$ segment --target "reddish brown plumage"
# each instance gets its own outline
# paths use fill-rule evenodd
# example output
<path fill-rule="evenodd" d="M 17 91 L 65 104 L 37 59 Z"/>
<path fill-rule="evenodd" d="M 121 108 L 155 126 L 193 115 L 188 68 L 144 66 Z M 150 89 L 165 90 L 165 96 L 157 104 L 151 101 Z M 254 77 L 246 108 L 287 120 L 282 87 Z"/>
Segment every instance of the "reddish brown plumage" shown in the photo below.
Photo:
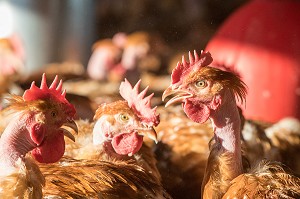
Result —
<path fill-rule="evenodd" d="M 132 199 L 139 198 L 143 198 L 147 195 L 147 198 L 170 198 L 161 185 L 157 178 L 142 167 L 138 165 L 135 161 L 113 160 L 82 160 L 64 159 L 63 164 L 56 164 L 49 167 L 46 165 L 41 165 L 41 169 L 46 179 L 46 184 L 43 192 L 45 196 L 58 196 L 64 198 L 101 198 L 105 199 L 124 198 Z"/>
<path fill-rule="evenodd" d="M 65 98 L 63 102 L 54 97 L 52 92 L 48 92 L 48 90 L 44 90 L 45 92 L 42 98 L 41 95 L 33 96 L 36 93 L 31 93 L 31 100 L 25 97 L 13 96 L 8 97 L 8 101 L 9 107 L 6 109 L 12 114 L 11 119 L 1 136 L 0 143 L 0 194 L 1 198 L 23 197 L 30 198 L 42 198 L 42 191 L 41 189 L 44 184 L 44 179 L 36 163 L 27 153 L 31 152 L 32 157 L 36 160 L 45 163 L 51 163 L 59 160 L 62 156 L 64 152 L 64 134 L 72 138 L 71 133 L 62 127 L 66 125 L 76 130 L 76 127 L 72 120 L 76 112 Z M 48 88 L 45 83 L 41 88 Z M 56 88 L 55 80 L 52 86 Z M 57 91 L 60 95 L 61 90 Z M 40 89 L 36 87 L 35 89 Z"/>
<path fill-rule="evenodd" d="M 181 106 L 171 106 L 166 108 L 158 106 L 158 111 L 160 114 L 161 121 L 156 129 L 159 141 L 157 145 L 153 145 L 157 160 L 157 166 L 162 177 L 162 181 L 164 186 L 174 199 L 188 198 L 189 199 L 199 199 L 201 195 L 200 189 L 205 170 L 206 163 L 209 152 L 207 145 L 213 134 L 211 123 L 199 124 L 192 121 L 183 113 Z"/>
<path fill-rule="evenodd" d="M 274 188 L 272 197 L 284 197 L 286 194 L 293 198 L 299 196 L 299 178 L 287 173 L 278 165 L 274 166 L 270 163 L 262 163 L 264 169 L 257 169 L 250 174 L 243 174 L 240 137 L 241 129 L 241 121 L 239 113 L 236 103 L 236 98 L 244 99 L 246 92 L 244 83 L 237 77 L 233 74 L 206 66 L 198 65 L 194 63 L 194 58 L 190 59 L 191 64 L 187 63 L 188 67 L 187 73 L 183 72 L 184 76 L 180 80 L 180 84 L 171 84 L 162 97 L 164 98 L 171 94 L 177 94 L 166 104 L 169 105 L 175 102 L 182 102 L 185 113 L 194 121 L 200 123 L 204 122 L 210 117 L 214 131 L 214 143 L 211 147 L 211 151 L 208 160 L 205 174 L 202 186 L 202 194 L 203 198 L 222 198 L 225 193 L 231 197 L 243 198 L 251 195 L 256 192 L 258 198 L 265 198 L 271 195 L 265 190 L 270 190 L 270 187 Z M 244 192 L 235 190 L 233 186 L 238 187 L 239 179 L 243 178 L 248 179 L 249 176 L 254 176 L 255 182 L 258 186 L 253 186 Z M 289 186 L 288 191 L 281 190 L 283 186 Z M 263 180 L 267 175 L 270 180 Z M 195 70 L 189 68 L 195 66 Z M 231 183 L 233 179 L 236 183 Z M 279 189 L 275 189 L 278 184 Z M 207 73 L 211 75 L 202 75 Z M 182 67 L 179 63 L 178 67 Z"/>
<path fill-rule="evenodd" d="M 75 197 L 76 198 L 142 198 L 146 196 L 150 198 L 170 198 L 162 186 L 159 172 L 156 167 L 156 160 L 153 153 L 150 148 L 145 145 L 133 147 L 132 151 L 120 150 L 118 144 L 114 143 L 114 139 L 120 135 L 133 134 L 131 133 L 139 134 L 143 133 L 144 135 L 153 134 L 153 125 L 157 124 L 156 122 L 148 123 L 148 127 L 143 124 L 143 117 L 138 116 L 137 108 L 123 99 L 115 102 L 101 104 L 94 115 L 95 122 L 91 123 L 87 121 L 78 121 L 79 131 L 77 142 L 67 146 L 66 154 L 76 159 L 66 158 L 59 163 L 51 167 L 45 166 L 41 168 L 42 172 L 45 176 L 46 180 L 46 185 L 44 189 L 44 194 L 48 196 L 54 195 L 69 198 Z M 129 138 L 127 145 L 135 145 L 135 143 L 131 143 Z M 155 111 L 152 111 L 153 116 L 157 116 Z M 125 154 L 119 152 L 125 152 Z"/>

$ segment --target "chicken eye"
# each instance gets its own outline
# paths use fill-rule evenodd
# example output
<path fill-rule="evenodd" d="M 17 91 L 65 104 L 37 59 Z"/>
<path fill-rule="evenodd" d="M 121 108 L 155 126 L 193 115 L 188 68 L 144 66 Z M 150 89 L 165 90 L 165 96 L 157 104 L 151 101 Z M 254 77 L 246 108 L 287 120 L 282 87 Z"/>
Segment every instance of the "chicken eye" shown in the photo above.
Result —
<path fill-rule="evenodd" d="M 198 81 L 194 84 L 197 86 L 195 87 L 202 88 L 206 87 L 207 84 L 205 80 L 201 80 L 199 81 Z"/>
<path fill-rule="evenodd" d="M 52 117 L 56 117 L 57 115 L 58 114 L 54 111 L 52 111 L 51 114 Z"/>
<path fill-rule="evenodd" d="M 119 118 L 120 118 L 121 121 L 126 122 L 130 119 L 129 118 L 128 116 L 124 114 L 120 114 Z"/>

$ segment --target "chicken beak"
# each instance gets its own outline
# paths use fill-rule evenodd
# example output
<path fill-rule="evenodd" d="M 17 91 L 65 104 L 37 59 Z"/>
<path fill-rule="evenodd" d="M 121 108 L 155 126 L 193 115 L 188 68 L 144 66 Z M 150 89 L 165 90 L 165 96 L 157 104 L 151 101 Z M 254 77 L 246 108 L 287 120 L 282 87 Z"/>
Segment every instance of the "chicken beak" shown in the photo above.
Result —
<path fill-rule="evenodd" d="M 177 102 L 182 102 L 186 99 L 194 96 L 193 95 L 191 92 L 190 92 L 183 89 L 179 87 L 175 87 L 172 85 L 170 85 L 164 92 L 162 96 L 162 101 L 164 101 L 167 97 L 171 95 L 176 95 L 168 101 L 165 105 L 165 107 L 169 107 L 168 106 Z"/>
<path fill-rule="evenodd" d="M 78 134 L 78 129 L 77 125 L 74 120 L 69 120 L 61 126 L 60 129 L 63 130 L 64 135 L 70 139 L 74 142 L 75 142 L 75 138 L 73 134 L 79 135 Z"/>
<path fill-rule="evenodd" d="M 157 134 L 154 128 L 152 126 L 151 128 L 147 128 L 139 129 L 138 134 L 144 136 L 146 136 L 153 140 L 157 145 L 158 140 L 157 139 Z"/>

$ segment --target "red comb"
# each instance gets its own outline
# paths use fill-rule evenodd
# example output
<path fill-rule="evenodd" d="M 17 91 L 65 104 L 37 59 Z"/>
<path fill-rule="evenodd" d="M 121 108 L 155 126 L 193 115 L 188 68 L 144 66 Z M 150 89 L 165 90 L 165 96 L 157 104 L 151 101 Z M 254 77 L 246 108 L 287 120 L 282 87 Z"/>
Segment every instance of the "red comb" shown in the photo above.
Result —
<path fill-rule="evenodd" d="M 147 125 L 150 126 L 157 126 L 159 123 L 159 115 L 156 114 L 156 107 L 152 109 L 151 106 L 151 98 L 152 98 L 154 94 L 148 95 L 150 96 L 145 97 L 145 95 L 148 89 L 148 87 L 146 87 L 143 91 L 139 93 L 139 88 L 141 81 L 140 79 L 133 88 L 126 78 L 125 77 L 125 81 L 121 83 L 119 90 L 120 90 L 120 94 L 128 103 L 129 107 L 133 108 L 138 117 L 141 119 L 142 123 Z"/>
<path fill-rule="evenodd" d="M 42 78 L 40 88 L 36 86 L 34 80 L 32 83 L 30 88 L 25 91 L 23 95 L 23 99 L 26 101 L 31 101 L 41 99 L 49 99 L 49 98 L 58 100 L 58 101 L 67 105 L 71 108 L 71 112 L 74 112 L 75 115 L 75 109 L 72 104 L 69 103 L 65 97 L 66 95 L 66 90 L 62 90 L 62 80 L 58 80 L 57 74 L 49 88 L 47 85 L 45 72 L 42 76 Z"/>
<path fill-rule="evenodd" d="M 178 82 L 180 82 L 181 78 L 191 71 L 192 69 L 195 70 L 199 70 L 201 67 L 206 66 L 212 63 L 213 60 L 210 53 L 208 52 L 201 51 L 200 56 L 197 54 L 196 50 L 194 50 L 194 54 L 193 56 L 191 52 L 189 52 L 189 62 L 186 61 L 184 55 L 182 58 L 182 63 L 178 62 L 176 67 L 173 69 L 171 77 L 172 79 L 172 84 L 174 84 Z"/>

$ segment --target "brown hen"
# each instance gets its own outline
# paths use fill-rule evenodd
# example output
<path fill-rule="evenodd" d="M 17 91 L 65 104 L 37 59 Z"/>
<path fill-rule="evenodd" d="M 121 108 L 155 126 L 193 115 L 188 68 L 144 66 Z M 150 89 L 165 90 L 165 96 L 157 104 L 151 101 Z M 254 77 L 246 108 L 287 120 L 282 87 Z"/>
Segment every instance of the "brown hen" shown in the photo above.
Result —
<path fill-rule="evenodd" d="M 172 94 L 176 95 L 165 105 L 167 106 L 176 102 L 181 102 L 183 105 L 183 110 L 192 121 L 199 123 L 203 123 L 210 119 L 214 130 L 213 144 L 211 146 L 202 187 L 202 198 L 247 198 L 253 196 L 256 198 L 269 198 L 273 197 L 280 198 L 288 197 L 293 198 L 299 198 L 300 194 L 300 179 L 286 172 L 281 165 L 274 163 L 270 163 L 262 162 L 260 167 L 256 167 L 248 173 L 244 173 L 242 164 L 241 141 L 241 120 L 236 102 L 236 98 L 243 102 L 246 94 L 246 85 L 233 73 L 214 68 L 207 66 L 213 61 L 209 53 L 201 52 L 200 57 L 195 51 L 193 56 L 190 52 L 189 57 L 190 63 L 183 58 L 182 63 L 178 63 L 177 67 L 172 71 L 172 83 L 165 91 L 163 95 L 163 99 Z M 252 185 L 256 182 L 256 186 Z"/>
<path fill-rule="evenodd" d="M 65 147 L 64 136 L 65 134 L 73 140 L 75 139 L 67 129 L 61 128 L 65 125 L 77 131 L 73 118 L 76 112 L 74 108 L 65 98 L 65 91 L 62 92 L 62 81 L 58 82 L 57 76 L 49 88 L 46 83 L 46 78 L 44 73 L 40 89 L 36 87 L 34 81 L 29 89 L 25 91 L 23 97 L 13 95 L 8 98 L 9 104 L 8 110 L 12 113 L 11 119 L 1 136 L 0 143 L 0 197 L 3 198 L 32 198 L 37 199 L 42 198 L 42 187 L 44 184 L 44 178 L 35 162 L 31 157 L 27 155 L 30 151 L 34 159 L 42 163 L 52 163 L 58 161 L 63 155 Z"/>
<path fill-rule="evenodd" d="M 156 133 L 153 128 L 159 124 L 159 115 L 156 114 L 156 108 L 151 108 L 150 102 L 152 95 L 145 97 L 147 89 L 139 93 L 140 80 L 133 88 L 126 79 L 121 83 L 120 90 L 120 94 L 126 100 L 121 100 L 106 104 L 106 103 L 100 105 L 95 114 L 95 122 L 91 124 L 87 121 L 78 121 L 79 135 L 77 139 L 78 144 L 67 145 L 67 155 L 71 156 L 76 159 L 66 158 L 59 163 L 50 167 L 45 165 L 41 167 L 42 172 L 45 176 L 46 180 L 46 185 L 44 189 L 44 195 L 67 198 L 171 198 L 162 187 L 159 173 L 156 167 L 156 161 L 150 148 L 143 144 L 143 137 L 145 134 L 156 141 Z"/>

